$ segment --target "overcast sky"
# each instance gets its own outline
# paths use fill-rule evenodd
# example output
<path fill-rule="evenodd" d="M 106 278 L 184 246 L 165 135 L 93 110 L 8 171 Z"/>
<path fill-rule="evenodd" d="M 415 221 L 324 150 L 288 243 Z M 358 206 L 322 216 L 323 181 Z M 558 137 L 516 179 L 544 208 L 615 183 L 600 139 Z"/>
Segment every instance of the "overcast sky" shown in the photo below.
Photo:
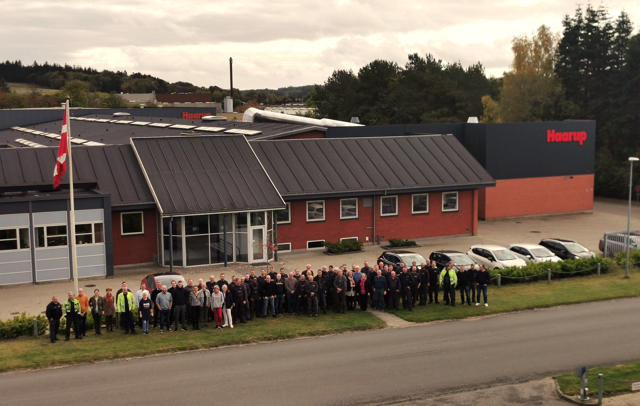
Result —
<path fill-rule="evenodd" d="M 404 67 L 408 54 L 417 53 L 423 56 L 429 53 L 446 62 L 461 62 L 465 67 L 479 61 L 485 68 L 487 75 L 498 77 L 508 69 L 512 59 L 511 42 L 515 36 L 532 35 L 540 25 L 546 24 L 555 32 L 561 33 L 563 15 L 573 15 L 578 5 L 587 3 L 568 0 L 281 0 L 262 1 L 119 0 L 99 1 L 77 0 L 0 0 L 2 12 L 0 54 L 3 60 L 20 60 L 26 64 L 47 62 L 154 75 L 170 82 L 185 81 L 201 86 L 217 85 L 223 88 L 229 88 L 229 57 L 233 57 L 234 87 L 244 89 L 323 84 L 336 68 L 357 70 L 375 59 L 394 61 Z M 623 10 L 628 12 L 636 34 L 640 25 L 640 0 L 595 0 L 593 6 L 604 4 L 613 18 Z"/>

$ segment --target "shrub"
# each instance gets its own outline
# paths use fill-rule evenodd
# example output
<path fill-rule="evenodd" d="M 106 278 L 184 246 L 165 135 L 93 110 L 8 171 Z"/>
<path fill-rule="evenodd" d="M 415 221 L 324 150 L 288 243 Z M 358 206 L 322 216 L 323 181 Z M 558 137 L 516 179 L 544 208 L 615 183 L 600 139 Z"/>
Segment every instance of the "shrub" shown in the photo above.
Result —
<path fill-rule="evenodd" d="M 601 257 L 594 257 L 596 258 L 578 259 L 570 259 L 558 262 L 532 263 L 528 263 L 525 267 L 519 268 L 513 267 L 502 269 L 496 269 L 488 270 L 492 278 L 496 278 L 499 273 L 501 276 L 501 284 L 518 283 L 528 282 L 540 280 L 547 280 L 548 276 L 548 270 L 551 269 L 552 279 L 556 279 L 597 273 L 597 265 L 600 264 L 600 273 L 608 273 L 612 264 L 612 260 Z"/>
<path fill-rule="evenodd" d="M 630 250 L 629 257 L 630 263 L 632 266 L 640 264 L 640 250 L 636 249 Z M 620 266 L 624 266 L 626 263 L 626 251 L 621 251 L 615 254 L 614 259 L 615 263 Z"/>
<path fill-rule="evenodd" d="M 411 247 L 418 246 L 416 242 L 412 240 L 400 239 L 391 238 L 388 240 L 388 244 L 390 248 L 405 247 Z"/>
<path fill-rule="evenodd" d="M 329 242 L 325 242 L 326 253 L 337 254 L 345 253 L 346 252 L 361 251 L 363 246 L 363 242 L 356 240 L 343 240 L 345 241 L 333 243 Z"/>
<path fill-rule="evenodd" d="M 33 320 L 37 319 L 38 331 L 38 335 L 44 335 L 48 327 L 48 322 L 45 316 L 41 315 L 37 316 L 27 316 L 25 312 L 10 320 L 4 321 L 0 321 L 0 339 L 12 339 L 21 336 L 33 336 Z"/>

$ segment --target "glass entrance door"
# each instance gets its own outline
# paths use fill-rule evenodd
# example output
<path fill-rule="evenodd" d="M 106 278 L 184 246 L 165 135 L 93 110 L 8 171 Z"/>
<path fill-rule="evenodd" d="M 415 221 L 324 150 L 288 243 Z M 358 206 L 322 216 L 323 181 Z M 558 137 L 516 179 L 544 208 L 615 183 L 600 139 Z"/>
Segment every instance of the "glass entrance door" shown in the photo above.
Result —
<path fill-rule="evenodd" d="M 250 256 L 251 262 L 261 262 L 266 261 L 266 246 L 267 246 L 265 237 L 266 235 L 266 231 L 264 226 L 260 226 L 258 227 L 251 227 L 251 242 L 250 247 L 251 251 Z"/>

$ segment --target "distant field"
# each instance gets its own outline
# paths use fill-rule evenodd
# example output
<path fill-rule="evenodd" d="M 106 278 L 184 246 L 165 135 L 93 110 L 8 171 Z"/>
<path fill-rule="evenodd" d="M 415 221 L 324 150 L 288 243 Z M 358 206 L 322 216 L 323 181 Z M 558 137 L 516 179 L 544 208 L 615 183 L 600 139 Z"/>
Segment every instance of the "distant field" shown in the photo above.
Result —
<path fill-rule="evenodd" d="M 28 94 L 34 91 L 40 94 L 53 94 L 59 90 L 46 88 L 38 87 L 32 84 L 22 83 L 6 82 L 10 90 L 18 94 Z"/>

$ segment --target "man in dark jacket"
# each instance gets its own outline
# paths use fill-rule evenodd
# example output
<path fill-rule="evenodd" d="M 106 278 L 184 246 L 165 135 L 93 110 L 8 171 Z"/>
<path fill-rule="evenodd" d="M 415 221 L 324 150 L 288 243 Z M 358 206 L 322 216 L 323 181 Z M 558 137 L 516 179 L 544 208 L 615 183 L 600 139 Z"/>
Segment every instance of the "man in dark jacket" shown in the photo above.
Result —
<path fill-rule="evenodd" d="M 267 312 L 269 307 L 271 307 L 272 315 L 274 317 L 276 317 L 275 301 L 276 293 L 275 283 L 271 279 L 270 275 L 266 275 L 265 279 L 261 286 L 260 295 L 263 305 L 263 317 L 267 317 Z"/>
<path fill-rule="evenodd" d="M 467 272 L 464 266 L 460 266 L 457 274 L 458 286 L 460 293 L 461 300 L 461 304 L 464 305 L 466 296 L 467 305 L 471 305 L 469 293 L 469 288 L 467 278 Z"/>
<path fill-rule="evenodd" d="M 182 281 L 179 281 L 176 287 L 172 292 L 174 308 L 174 331 L 177 331 L 178 327 L 179 322 L 183 331 L 187 331 L 185 324 L 188 298 L 190 293 L 183 285 Z"/>
<path fill-rule="evenodd" d="M 341 267 L 338 271 L 334 280 L 333 286 L 335 290 L 336 294 L 336 312 L 341 313 L 346 313 L 346 298 L 347 280 L 343 273 L 343 269 Z"/>
<path fill-rule="evenodd" d="M 276 274 L 274 283 L 275 285 L 275 307 L 277 315 L 282 315 L 284 307 L 284 302 L 286 290 L 285 285 L 285 280 L 282 276 L 282 272 Z"/>
<path fill-rule="evenodd" d="M 308 274 L 308 281 L 306 285 L 307 296 L 308 304 L 307 306 L 308 310 L 308 315 L 312 317 L 318 317 L 318 291 L 319 287 L 317 282 L 314 279 L 313 275 Z"/>
<path fill-rule="evenodd" d="M 438 297 L 439 293 L 439 280 L 440 270 L 437 266 L 436 261 L 431 261 L 430 267 L 428 267 L 428 289 L 429 305 L 435 301 L 436 305 L 439 303 Z"/>
<path fill-rule="evenodd" d="M 412 274 L 408 272 L 407 268 L 403 266 L 400 276 L 400 283 L 402 295 L 403 304 L 403 308 L 412 311 L 413 307 L 413 292 L 414 278 Z"/>
<path fill-rule="evenodd" d="M 400 280 L 397 275 L 395 271 L 391 271 L 388 279 L 387 280 L 388 298 L 389 296 L 388 305 L 388 309 L 399 310 L 399 300 L 401 293 L 401 285 Z"/>
<path fill-rule="evenodd" d="M 382 271 L 378 270 L 376 275 L 373 281 L 373 307 L 378 310 L 384 310 L 385 303 L 384 298 L 387 293 L 388 286 L 386 277 L 382 275 Z"/>
<path fill-rule="evenodd" d="M 479 306 L 480 298 L 480 293 L 483 292 L 484 302 L 484 306 L 488 306 L 487 299 L 487 288 L 490 281 L 490 274 L 486 270 L 483 265 L 479 265 L 479 270 L 476 275 L 477 290 L 476 297 L 476 306 Z"/>
<path fill-rule="evenodd" d="M 57 333 L 59 328 L 60 320 L 62 316 L 62 306 L 58 300 L 56 296 L 53 296 L 51 302 L 47 305 L 46 310 L 46 316 L 49 322 L 50 339 L 51 343 L 55 343 L 57 340 Z"/>
<path fill-rule="evenodd" d="M 246 310 L 248 298 L 246 290 L 244 289 L 243 282 L 242 278 L 238 277 L 233 279 L 233 281 L 229 287 L 234 301 L 234 305 L 232 309 L 235 313 L 233 315 L 233 319 L 235 322 L 246 323 Z"/>

